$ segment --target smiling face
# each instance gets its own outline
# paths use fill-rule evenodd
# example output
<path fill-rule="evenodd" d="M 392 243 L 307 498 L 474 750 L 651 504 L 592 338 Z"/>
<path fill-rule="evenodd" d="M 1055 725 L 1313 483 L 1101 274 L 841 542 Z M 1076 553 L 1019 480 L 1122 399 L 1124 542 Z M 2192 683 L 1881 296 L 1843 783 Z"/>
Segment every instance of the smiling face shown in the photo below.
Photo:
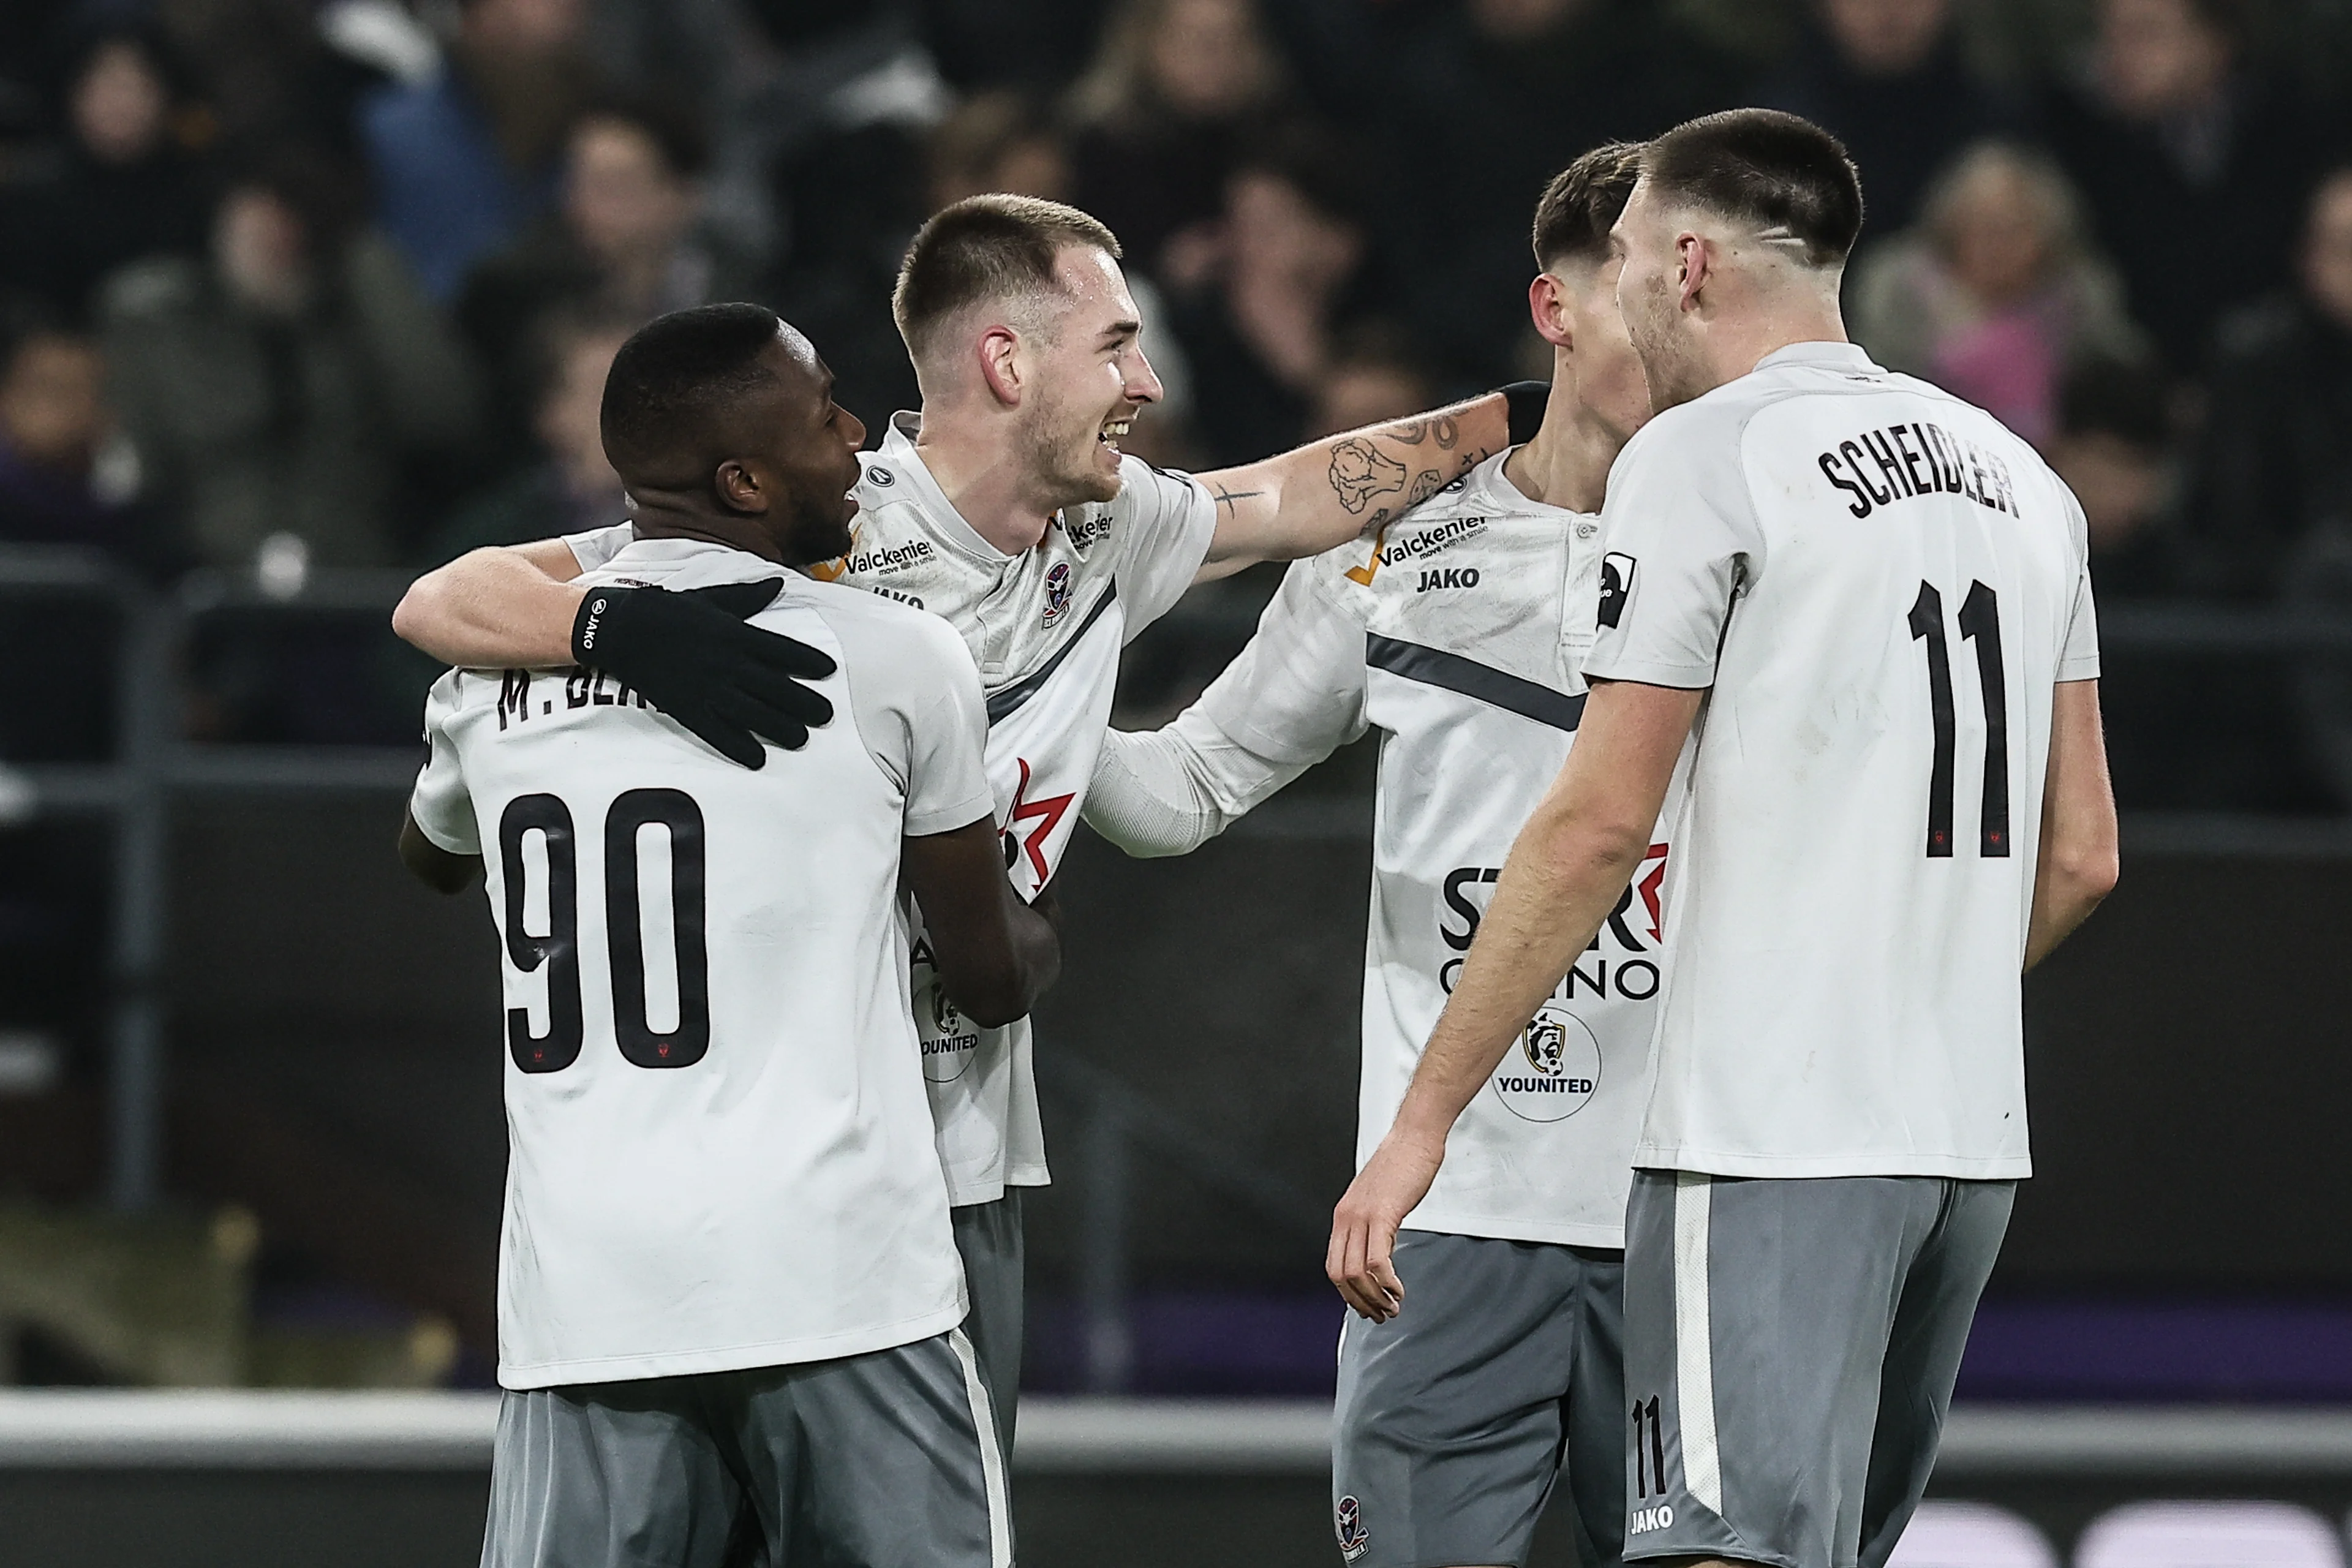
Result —
<path fill-rule="evenodd" d="M 1060 250 L 1055 268 L 1056 290 L 1048 294 L 1037 313 L 1034 331 L 1023 335 L 1034 392 L 1022 400 L 1016 442 L 1026 479 L 1053 508 L 1110 500 L 1120 484 L 1120 446 L 1138 410 L 1162 396 L 1161 384 L 1140 347 L 1141 321 L 1118 264 L 1105 250 L 1075 245 Z"/>
<path fill-rule="evenodd" d="M 782 563 L 796 565 L 834 559 L 849 550 L 865 426 L 832 399 L 833 375 L 806 339 L 786 326 L 761 356 L 770 380 L 738 406 L 732 446 L 743 455 L 720 462 L 716 475 L 719 494 L 733 507 L 757 514 Z"/>

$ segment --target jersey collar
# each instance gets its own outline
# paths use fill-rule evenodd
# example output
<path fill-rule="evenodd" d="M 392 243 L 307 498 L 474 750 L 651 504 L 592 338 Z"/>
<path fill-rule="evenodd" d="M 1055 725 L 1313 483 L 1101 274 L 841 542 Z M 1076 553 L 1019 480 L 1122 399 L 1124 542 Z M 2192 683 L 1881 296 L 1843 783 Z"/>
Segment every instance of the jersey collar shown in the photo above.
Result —
<path fill-rule="evenodd" d="M 889 469 L 895 482 L 907 487 L 907 498 L 914 503 L 939 539 L 959 552 L 990 566 L 1000 566 L 1014 560 L 980 536 L 946 497 L 921 457 L 917 443 L 922 424 L 919 412 L 902 410 L 893 414 L 876 460 Z"/>
<path fill-rule="evenodd" d="M 1859 344 L 1812 340 L 1790 344 L 1764 356 L 1754 367 L 1757 372 L 1786 367 L 1822 368 L 1856 374 L 1885 374 Z"/>

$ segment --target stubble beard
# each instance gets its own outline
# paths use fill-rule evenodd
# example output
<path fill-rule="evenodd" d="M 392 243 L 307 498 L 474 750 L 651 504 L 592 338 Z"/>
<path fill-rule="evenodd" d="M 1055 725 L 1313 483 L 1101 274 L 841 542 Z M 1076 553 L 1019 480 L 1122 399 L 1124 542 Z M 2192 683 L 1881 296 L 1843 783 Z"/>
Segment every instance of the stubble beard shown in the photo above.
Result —
<path fill-rule="evenodd" d="M 1041 399 L 1032 419 L 1024 425 L 1019 444 L 1024 470 L 1037 488 L 1040 499 L 1052 510 L 1112 500 L 1121 487 L 1118 472 L 1104 473 L 1096 466 L 1100 423 L 1078 428 L 1061 401 Z"/>

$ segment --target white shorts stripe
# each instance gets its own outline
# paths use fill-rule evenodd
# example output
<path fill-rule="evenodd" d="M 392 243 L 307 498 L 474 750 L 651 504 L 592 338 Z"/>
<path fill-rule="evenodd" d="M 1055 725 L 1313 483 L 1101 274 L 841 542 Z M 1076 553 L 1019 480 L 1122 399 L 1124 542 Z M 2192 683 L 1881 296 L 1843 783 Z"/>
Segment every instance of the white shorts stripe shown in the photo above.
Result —
<path fill-rule="evenodd" d="M 1674 1273 L 1676 1395 L 1684 1485 L 1693 1499 L 1720 1517 L 1723 1513 L 1720 1464 L 1713 1393 L 1708 1261 L 1712 1178 L 1705 1173 L 1677 1173 L 1675 1198 L 1675 1250 Z"/>
<path fill-rule="evenodd" d="M 992 1568 L 1010 1568 L 1012 1562 L 1011 1519 L 1003 1456 L 999 1449 L 992 1401 L 982 1379 L 973 1347 L 961 1328 L 949 1331 L 948 1339 L 961 1369 L 981 1448 L 983 1480 L 990 1523 L 990 1562 Z"/>

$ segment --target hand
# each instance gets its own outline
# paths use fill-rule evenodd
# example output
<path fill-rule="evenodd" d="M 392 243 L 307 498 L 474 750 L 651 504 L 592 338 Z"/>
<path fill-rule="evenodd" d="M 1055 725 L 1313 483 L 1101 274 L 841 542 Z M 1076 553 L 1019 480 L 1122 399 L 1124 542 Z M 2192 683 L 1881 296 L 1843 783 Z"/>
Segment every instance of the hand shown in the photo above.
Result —
<path fill-rule="evenodd" d="M 1426 1195 L 1443 1160 L 1444 1145 L 1407 1137 L 1393 1128 L 1348 1188 L 1335 1210 L 1332 1234 L 1327 1257 L 1327 1275 L 1353 1310 L 1375 1322 L 1384 1321 L 1400 1311 L 1404 1290 L 1391 1263 L 1394 1238 L 1402 1220 Z"/>
<path fill-rule="evenodd" d="M 579 662 L 611 674 L 730 760 L 753 770 L 765 765 L 761 736 L 789 751 L 805 745 L 810 729 L 829 722 L 834 710 L 828 699 L 802 683 L 835 674 L 835 662 L 824 652 L 794 639 L 746 626 L 744 620 L 773 602 L 783 580 L 772 578 L 675 593 L 655 588 L 591 587 L 583 599 L 572 630 L 572 652 Z"/>

